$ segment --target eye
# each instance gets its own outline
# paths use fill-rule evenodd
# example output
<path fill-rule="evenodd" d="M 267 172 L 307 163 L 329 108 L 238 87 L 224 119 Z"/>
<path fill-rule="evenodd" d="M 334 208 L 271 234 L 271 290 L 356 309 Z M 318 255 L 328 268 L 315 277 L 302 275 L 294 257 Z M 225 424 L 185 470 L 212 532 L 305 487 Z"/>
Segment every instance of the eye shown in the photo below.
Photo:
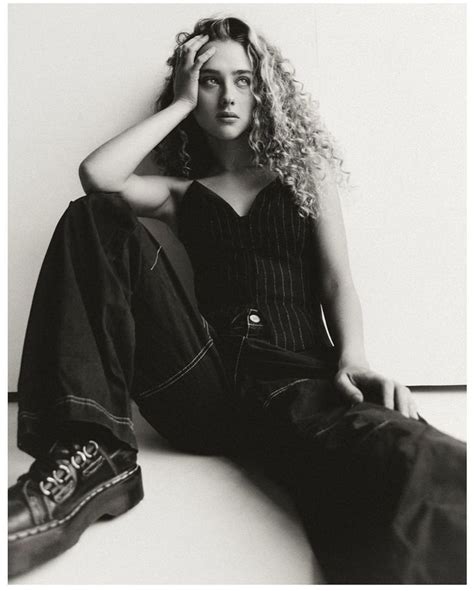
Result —
<path fill-rule="evenodd" d="M 238 78 L 238 83 L 239 81 L 243 81 L 247 84 L 244 85 L 250 85 L 250 79 L 247 77 L 243 76 Z"/>
<path fill-rule="evenodd" d="M 217 78 L 213 77 L 206 77 L 208 78 L 203 78 L 199 81 L 203 84 L 207 84 L 211 82 L 212 81 L 217 82 Z M 215 84 L 211 84 L 211 86 L 213 85 Z"/>

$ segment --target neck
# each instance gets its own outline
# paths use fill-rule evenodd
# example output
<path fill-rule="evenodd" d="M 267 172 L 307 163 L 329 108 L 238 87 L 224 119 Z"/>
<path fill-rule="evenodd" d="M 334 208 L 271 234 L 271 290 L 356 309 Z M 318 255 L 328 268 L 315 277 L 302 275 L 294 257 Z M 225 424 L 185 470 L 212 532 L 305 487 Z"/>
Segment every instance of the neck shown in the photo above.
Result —
<path fill-rule="evenodd" d="M 214 157 L 214 164 L 213 168 L 216 174 L 230 172 L 234 173 L 241 172 L 245 172 L 256 168 L 253 162 L 253 153 L 248 144 L 248 139 L 246 134 L 234 140 L 220 140 L 208 135 L 208 142 Z"/>

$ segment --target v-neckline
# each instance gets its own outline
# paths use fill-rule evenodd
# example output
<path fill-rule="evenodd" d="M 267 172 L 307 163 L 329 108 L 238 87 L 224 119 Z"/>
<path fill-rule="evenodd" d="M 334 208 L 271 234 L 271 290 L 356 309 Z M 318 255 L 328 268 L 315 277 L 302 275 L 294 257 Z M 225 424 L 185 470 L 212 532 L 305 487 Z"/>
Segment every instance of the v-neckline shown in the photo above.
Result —
<path fill-rule="evenodd" d="M 198 180 L 194 180 L 193 183 L 197 184 L 206 190 L 210 195 L 215 197 L 224 203 L 232 212 L 238 219 L 244 219 L 248 218 L 251 214 L 260 196 L 270 187 L 277 181 L 279 177 L 277 176 L 271 181 L 266 185 L 260 189 L 253 199 L 249 209 L 245 215 L 241 215 L 236 211 L 232 205 L 214 190 L 208 187 Z"/>

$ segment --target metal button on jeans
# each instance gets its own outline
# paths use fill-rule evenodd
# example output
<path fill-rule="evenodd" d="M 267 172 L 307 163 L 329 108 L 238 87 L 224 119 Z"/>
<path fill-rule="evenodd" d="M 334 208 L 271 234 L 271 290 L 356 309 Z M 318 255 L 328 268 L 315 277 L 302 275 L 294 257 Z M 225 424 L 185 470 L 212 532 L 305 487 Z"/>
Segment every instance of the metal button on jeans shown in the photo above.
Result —
<path fill-rule="evenodd" d="M 259 316 L 255 314 L 251 314 L 249 317 L 249 320 L 253 323 L 258 323 L 260 322 L 260 318 Z"/>

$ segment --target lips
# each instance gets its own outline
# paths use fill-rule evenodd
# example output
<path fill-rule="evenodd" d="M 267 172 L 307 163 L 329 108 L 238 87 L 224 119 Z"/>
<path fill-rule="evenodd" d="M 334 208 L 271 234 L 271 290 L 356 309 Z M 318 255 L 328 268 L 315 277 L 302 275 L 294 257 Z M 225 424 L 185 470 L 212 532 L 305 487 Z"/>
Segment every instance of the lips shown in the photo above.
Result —
<path fill-rule="evenodd" d="M 222 112 L 217 114 L 217 118 L 238 118 L 238 117 L 235 113 L 231 112 Z"/>

